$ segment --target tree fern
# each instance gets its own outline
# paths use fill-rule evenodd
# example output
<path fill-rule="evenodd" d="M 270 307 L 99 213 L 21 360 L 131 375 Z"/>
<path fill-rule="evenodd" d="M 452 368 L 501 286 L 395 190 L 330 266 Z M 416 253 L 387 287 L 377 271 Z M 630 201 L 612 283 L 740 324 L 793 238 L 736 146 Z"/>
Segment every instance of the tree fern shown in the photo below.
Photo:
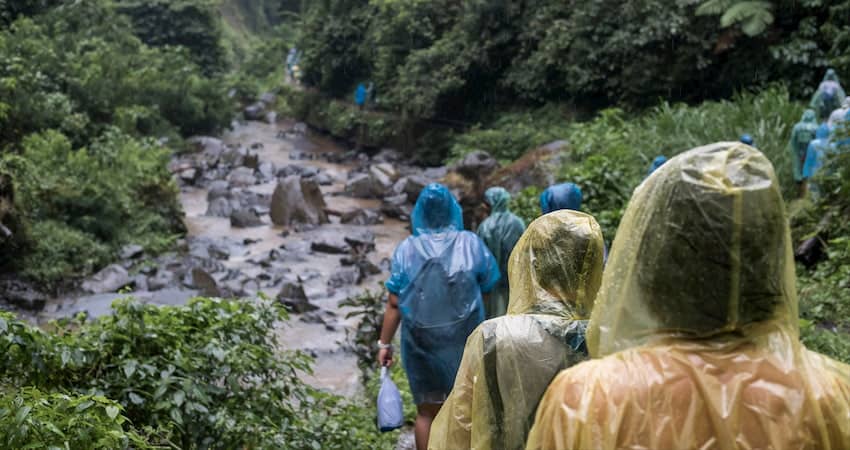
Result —
<path fill-rule="evenodd" d="M 774 20 L 773 12 L 773 4 L 768 1 L 746 1 L 724 0 L 708 0 L 700 5 L 696 11 L 696 15 L 720 15 L 720 25 L 724 28 L 739 24 L 743 32 L 750 36 L 755 36 L 763 33 Z"/>

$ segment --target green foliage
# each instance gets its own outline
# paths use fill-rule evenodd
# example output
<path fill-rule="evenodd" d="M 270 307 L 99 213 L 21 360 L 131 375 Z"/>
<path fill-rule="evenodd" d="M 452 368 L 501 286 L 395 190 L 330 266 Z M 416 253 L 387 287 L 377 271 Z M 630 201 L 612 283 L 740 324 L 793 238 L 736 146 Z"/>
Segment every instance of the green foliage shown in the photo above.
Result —
<path fill-rule="evenodd" d="M 25 388 L 0 395 L 0 443 L 5 448 L 15 449 L 32 448 L 55 449 L 134 449 L 143 450 L 152 448 L 145 439 L 134 431 L 125 431 L 123 427 L 128 421 L 122 414 L 123 408 L 117 403 L 99 395 L 70 396 L 63 394 L 46 394 L 34 388 Z"/>
<path fill-rule="evenodd" d="M 519 158 L 527 151 L 556 140 L 564 138 L 566 119 L 557 111 L 547 108 L 531 113 L 511 113 L 500 116 L 492 125 L 485 129 L 477 127 L 457 136 L 453 141 L 449 157 L 449 161 L 460 159 L 467 154 L 476 150 L 485 150 L 503 163 L 508 163 Z"/>
<path fill-rule="evenodd" d="M 152 247 L 160 243 L 161 237 L 176 234 L 182 230 L 181 209 L 177 200 L 177 189 L 167 169 L 170 152 L 150 141 L 138 141 L 114 129 L 108 131 L 88 147 L 75 149 L 66 136 L 54 131 L 29 136 L 23 141 L 21 153 L 0 155 L 0 170 L 12 174 L 18 209 L 33 226 L 32 233 L 33 251 L 24 257 L 19 268 L 37 280 L 48 284 L 88 273 L 105 263 L 113 250 L 132 242 Z"/>
<path fill-rule="evenodd" d="M 67 3 L 33 18 L 22 18 L 0 33 L 0 58 L 8 62 L 0 68 L 0 97 L 5 105 L 0 116 L 0 145 L 15 145 L 24 135 L 50 128 L 58 129 L 82 146 L 118 119 L 127 127 L 124 131 L 141 134 L 168 134 L 173 130 L 191 134 L 213 131 L 228 123 L 232 109 L 226 99 L 223 87 L 218 81 L 204 77 L 196 66 L 188 60 L 187 51 L 177 48 L 149 49 L 130 33 L 129 26 L 122 16 L 116 14 L 106 0 Z M 138 120 L 126 120 L 131 110 Z"/>
<path fill-rule="evenodd" d="M 217 1 L 205 0 L 116 0 L 118 11 L 128 16 L 132 21 L 134 33 L 144 42 L 152 47 L 173 46 L 180 46 L 189 50 L 193 60 L 208 74 L 224 72 L 227 67 L 222 39 L 222 30 Z"/>
<path fill-rule="evenodd" d="M 8 314 L 0 313 L 0 385 L 13 387 L 32 386 L 47 391 L 71 392 L 75 395 L 100 395 L 118 402 L 129 422 L 120 422 L 128 432 L 145 429 L 152 444 L 205 449 L 261 448 L 302 449 L 306 448 L 353 449 L 389 448 L 389 438 L 374 431 L 374 409 L 362 407 L 331 395 L 315 391 L 300 380 L 299 374 L 310 371 L 311 360 L 303 354 L 281 351 L 271 330 L 287 318 L 284 309 L 267 301 L 234 301 L 194 299 L 186 307 L 159 307 L 140 304 L 131 299 L 115 302 L 113 315 L 86 324 L 78 320 L 54 325 L 55 331 L 47 332 L 15 320 Z"/>
<path fill-rule="evenodd" d="M 541 215 L 540 201 L 539 199 L 542 192 L 542 188 L 535 186 L 531 186 L 523 190 L 518 194 L 512 197 L 511 201 L 510 210 L 524 221 L 526 226 Z"/>
<path fill-rule="evenodd" d="M 740 24 L 742 31 L 749 36 L 756 36 L 764 32 L 770 24 L 774 22 L 773 7 L 773 3 L 766 1 L 747 1 L 725 0 L 708 0 L 697 8 L 696 15 L 721 15 L 720 21 L 721 27 L 729 27 L 736 24 Z"/>

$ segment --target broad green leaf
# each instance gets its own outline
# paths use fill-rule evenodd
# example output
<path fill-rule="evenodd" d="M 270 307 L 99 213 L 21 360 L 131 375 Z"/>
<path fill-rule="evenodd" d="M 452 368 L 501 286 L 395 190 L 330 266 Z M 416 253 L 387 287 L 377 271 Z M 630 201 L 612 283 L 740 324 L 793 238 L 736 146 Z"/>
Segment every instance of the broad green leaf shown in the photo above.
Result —
<path fill-rule="evenodd" d="M 114 420 L 118 415 L 120 411 L 118 407 L 114 406 L 108 406 L 107 408 L 106 406 L 106 411 L 107 415 L 109 418 Z"/>

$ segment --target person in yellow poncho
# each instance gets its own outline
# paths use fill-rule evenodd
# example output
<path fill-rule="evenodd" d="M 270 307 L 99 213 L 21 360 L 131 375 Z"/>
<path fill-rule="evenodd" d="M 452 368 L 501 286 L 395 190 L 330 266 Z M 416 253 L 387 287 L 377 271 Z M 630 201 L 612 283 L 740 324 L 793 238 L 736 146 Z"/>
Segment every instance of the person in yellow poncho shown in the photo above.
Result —
<path fill-rule="evenodd" d="M 762 153 L 742 143 L 725 142 L 694 149 L 671 160 L 636 188 L 619 229 L 588 329 L 588 349 L 594 358 L 562 372 L 551 384 L 541 402 L 527 445 L 527 449 L 676 449 L 850 449 L 850 367 L 806 349 L 799 341 L 795 270 L 789 230 L 779 186 L 772 166 Z"/>
<path fill-rule="evenodd" d="M 510 295 L 507 315 L 486 321 L 476 328 L 467 341 L 458 375 L 451 393 L 432 426 L 429 442 L 430 450 L 485 449 L 522 449 L 531 426 L 537 404 L 546 388 L 558 372 L 586 358 L 585 335 L 586 322 L 601 282 L 603 262 L 603 240 L 600 227 L 591 215 L 571 210 L 562 210 L 545 215 L 532 222 L 517 243 L 509 259 Z"/>

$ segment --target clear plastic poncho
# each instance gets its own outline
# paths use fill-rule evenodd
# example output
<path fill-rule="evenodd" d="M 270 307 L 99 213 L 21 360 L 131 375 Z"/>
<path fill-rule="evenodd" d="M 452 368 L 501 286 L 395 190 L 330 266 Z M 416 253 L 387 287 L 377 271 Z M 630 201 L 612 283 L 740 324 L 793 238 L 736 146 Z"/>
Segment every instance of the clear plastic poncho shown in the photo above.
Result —
<path fill-rule="evenodd" d="M 416 404 L 429 403 L 440 403 L 445 400 L 452 388 L 467 337 L 485 319 L 481 292 L 488 292 L 500 278 L 497 263 L 485 244 L 473 233 L 463 230 L 461 208 L 446 187 L 438 184 L 430 184 L 421 192 L 411 217 L 414 235 L 404 240 L 396 249 L 391 265 L 391 278 L 385 283 L 388 291 L 398 296 L 401 316 L 401 357 Z"/>
<path fill-rule="evenodd" d="M 602 277 L 603 254 L 601 229 L 592 216 L 577 211 L 563 210 L 545 215 L 532 222 L 516 246 L 510 258 L 511 297 L 508 315 L 483 322 L 469 338 L 454 389 L 432 425 L 428 448 L 433 450 L 476 449 L 522 449 L 531 426 L 537 405 L 545 389 L 559 371 L 587 358 L 584 340 L 586 320 L 592 308 Z"/>
<path fill-rule="evenodd" d="M 771 164 L 759 151 L 740 143 L 726 142 L 694 149 L 671 160 L 636 189 L 621 224 L 588 329 L 588 350 L 596 358 L 564 371 L 553 381 L 541 402 L 527 445 L 528 449 L 834 449 L 850 449 L 850 367 L 810 351 L 799 342 L 795 270 L 789 230 L 780 189 Z"/>
<path fill-rule="evenodd" d="M 828 69 L 824 77 L 817 90 L 813 96 L 810 103 L 810 108 L 815 110 L 820 122 L 827 121 L 833 111 L 840 108 L 845 99 L 846 95 L 841 85 L 837 75 L 833 69 Z"/>
<path fill-rule="evenodd" d="M 850 110 L 850 98 L 846 97 L 843 102 L 841 108 L 834 110 L 830 115 L 827 123 L 832 129 L 839 125 L 839 123 L 844 122 L 847 115 Z"/>
<path fill-rule="evenodd" d="M 503 187 L 491 187 L 485 193 L 485 200 L 490 207 L 490 216 L 482 222 L 478 228 L 477 233 L 488 247 L 498 262 L 500 273 L 503 275 L 498 283 L 490 293 L 485 304 L 486 318 L 492 318 L 504 315 L 507 310 L 509 286 L 507 274 L 507 265 L 510 254 L 525 229 L 525 225 L 522 219 L 509 211 L 510 195 Z"/>
<path fill-rule="evenodd" d="M 573 183 L 564 183 L 551 186 L 540 195 L 540 204 L 543 215 L 554 211 L 565 209 L 580 211 L 583 199 L 583 195 L 581 189 Z"/>
<path fill-rule="evenodd" d="M 800 121 L 793 128 L 790 140 L 788 145 L 788 149 L 791 155 L 794 180 L 799 182 L 803 180 L 803 166 L 805 162 L 807 149 L 810 142 L 815 139 L 816 132 L 818 128 L 814 111 L 808 108 L 803 114 Z"/>

